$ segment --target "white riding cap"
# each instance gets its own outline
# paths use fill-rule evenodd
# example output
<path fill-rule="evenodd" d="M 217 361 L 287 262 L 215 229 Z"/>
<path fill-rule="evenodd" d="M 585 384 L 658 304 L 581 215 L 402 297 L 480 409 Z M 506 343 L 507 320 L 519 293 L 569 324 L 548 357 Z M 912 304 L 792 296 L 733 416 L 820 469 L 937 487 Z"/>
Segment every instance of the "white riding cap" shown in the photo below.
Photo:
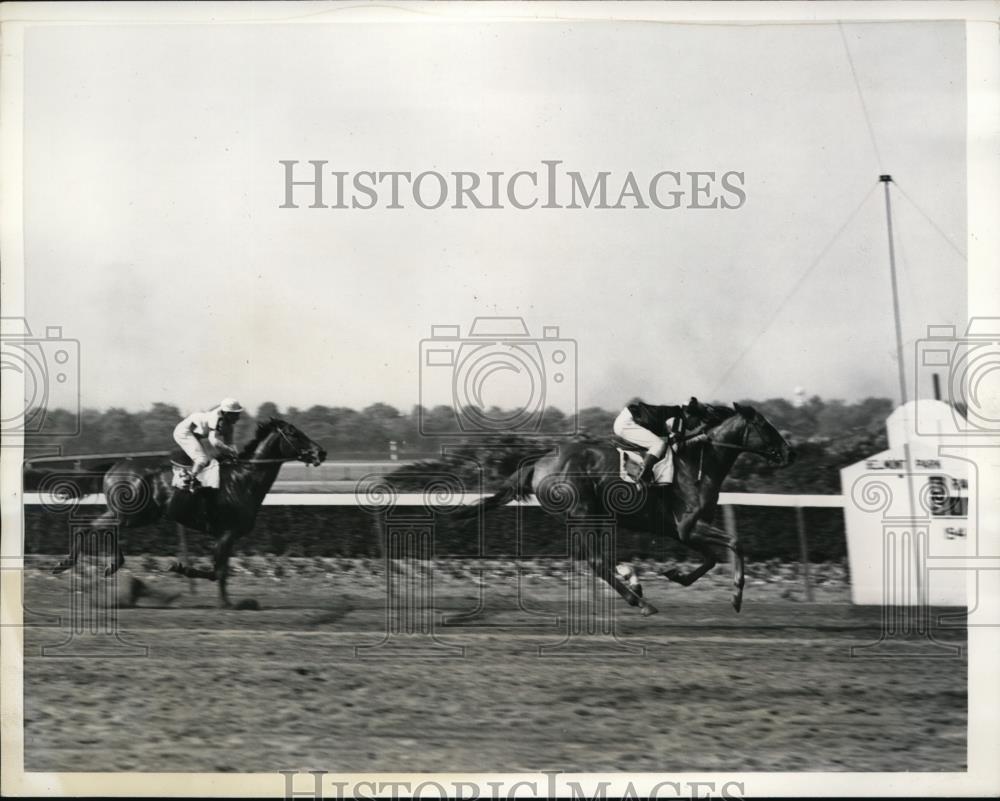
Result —
<path fill-rule="evenodd" d="M 243 412 L 244 410 L 239 401 L 233 398 L 225 398 L 220 402 L 219 407 L 221 411 L 233 413 Z"/>

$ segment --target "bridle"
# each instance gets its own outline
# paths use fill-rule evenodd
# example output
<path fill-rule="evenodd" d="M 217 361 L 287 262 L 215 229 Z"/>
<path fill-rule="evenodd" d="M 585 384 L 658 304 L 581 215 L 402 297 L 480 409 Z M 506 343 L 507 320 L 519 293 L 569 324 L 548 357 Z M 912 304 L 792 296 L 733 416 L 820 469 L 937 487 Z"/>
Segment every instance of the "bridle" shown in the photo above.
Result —
<path fill-rule="evenodd" d="M 775 447 L 764 450 L 753 448 L 748 445 L 751 431 L 756 432 L 763 441 L 765 438 L 756 421 L 756 417 L 744 424 L 741 442 L 737 444 L 725 442 L 715 439 L 711 435 L 715 427 L 705 430 L 705 425 L 703 424 L 693 431 L 689 437 L 685 437 L 683 441 L 685 445 L 694 444 L 708 444 L 715 447 L 736 450 L 742 453 L 748 453 L 760 456 L 770 462 L 775 463 L 781 458 Z"/>
<path fill-rule="evenodd" d="M 259 458 L 237 459 L 236 461 L 243 464 L 264 464 L 285 463 L 293 461 L 305 461 L 303 458 L 304 450 L 300 450 L 283 429 L 276 425 L 272 430 L 276 431 L 281 437 L 292 449 L 296 451 L 296 455 L 292 456 L 276 458 Z"/>

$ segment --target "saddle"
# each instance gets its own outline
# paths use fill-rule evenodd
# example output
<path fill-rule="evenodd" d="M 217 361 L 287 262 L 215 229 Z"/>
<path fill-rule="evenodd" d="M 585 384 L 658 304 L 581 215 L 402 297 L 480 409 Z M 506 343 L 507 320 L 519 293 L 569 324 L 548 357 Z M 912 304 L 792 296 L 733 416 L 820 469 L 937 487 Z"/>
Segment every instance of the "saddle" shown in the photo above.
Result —
<path fill-rule="evenodd" d="M 190 467 L 192 464 L 192 459 L 185 451 L 179 448 L 175 448 L 170 452 L 169 457 L 171 462 L 174 466 L 185 467 Z"/>
<path fill-rule="evenodd" d="M 220 465 L 218 459 L 212 459 L 208 466 L 201 472 L 196 480 L 191 474 L 192 460 L 190 456 L 179 448 L 170 452 L 170 458 L 173 474 L 171 485 L 176 488 L 193 491 L 199 487 L 217 489 L 220 485 Z"/>
<path fill-rule="evenodd" d="M 611 441 L 619 454 L 619 475 L 622 480 L 631 483 L 638 483 L 638 478 L 643 468 L 643 461 L 648 449 L 613 434 Z M 674 474 L 673 451 L 668 448 L 664 456 L 653 465 L 651 485 L 668 485 L 672 483 Z"/>
<path fill-rule="evenodd" d="M 612 444 L 619 450 L 637 453 L 643 457 L 648 449 L 642 446 L 625 439 L 616 435 L 612 435 Z"/>

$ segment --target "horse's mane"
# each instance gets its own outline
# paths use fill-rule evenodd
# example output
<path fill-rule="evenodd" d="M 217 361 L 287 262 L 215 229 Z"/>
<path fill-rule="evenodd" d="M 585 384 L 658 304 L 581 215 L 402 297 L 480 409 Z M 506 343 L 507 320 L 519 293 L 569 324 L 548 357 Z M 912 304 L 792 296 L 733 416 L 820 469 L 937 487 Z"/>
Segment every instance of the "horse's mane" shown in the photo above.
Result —
<path fill-rule="evenodd" d="M 734 416 L 736 412 L 733 408 L 708 404 L 701 404 L 701 412 L 700 416 L 708 426 L 715 426 Z"/>
<path fill-rule="evenodd" d="M 254 436 L 243 446 L 239 453 L 239 458 L 243 459 L 247 459 L 254 455 L 257 448 L 264 439 L 274 431 L 279 429 L 284 422 L 276 418 L 272 418 L 265 422 L 261 422 L 257 424 Z"/>

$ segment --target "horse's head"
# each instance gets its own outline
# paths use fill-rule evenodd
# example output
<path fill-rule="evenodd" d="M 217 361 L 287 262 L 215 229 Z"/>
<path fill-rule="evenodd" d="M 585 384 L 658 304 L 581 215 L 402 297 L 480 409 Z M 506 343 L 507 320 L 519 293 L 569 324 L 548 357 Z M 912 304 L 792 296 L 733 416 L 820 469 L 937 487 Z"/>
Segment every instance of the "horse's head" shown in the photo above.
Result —
<path fill-rule="evenodd" d="M 743 426 L 741 445 L 746 451 L 763 456 L 770 463 L 780 467 L 786 467 L 794 461 L 795 453 L 779 432 L 767 419 L 752 407 L 734 403 L 733 407 L 736 413 L 732 418 L 734 426 Z"/>
<path fill-rule="evenodd" d="M 319 466 L 326 459 L 326 451 L 316 442 L 290 423 L 276 418 L 272 418 L 266 423 L 258 424 L 255 440 L 259 443 L 268 442 L 272 451 L 267 457 L 271 458 L 297 460 L 312 466 Z"/>

